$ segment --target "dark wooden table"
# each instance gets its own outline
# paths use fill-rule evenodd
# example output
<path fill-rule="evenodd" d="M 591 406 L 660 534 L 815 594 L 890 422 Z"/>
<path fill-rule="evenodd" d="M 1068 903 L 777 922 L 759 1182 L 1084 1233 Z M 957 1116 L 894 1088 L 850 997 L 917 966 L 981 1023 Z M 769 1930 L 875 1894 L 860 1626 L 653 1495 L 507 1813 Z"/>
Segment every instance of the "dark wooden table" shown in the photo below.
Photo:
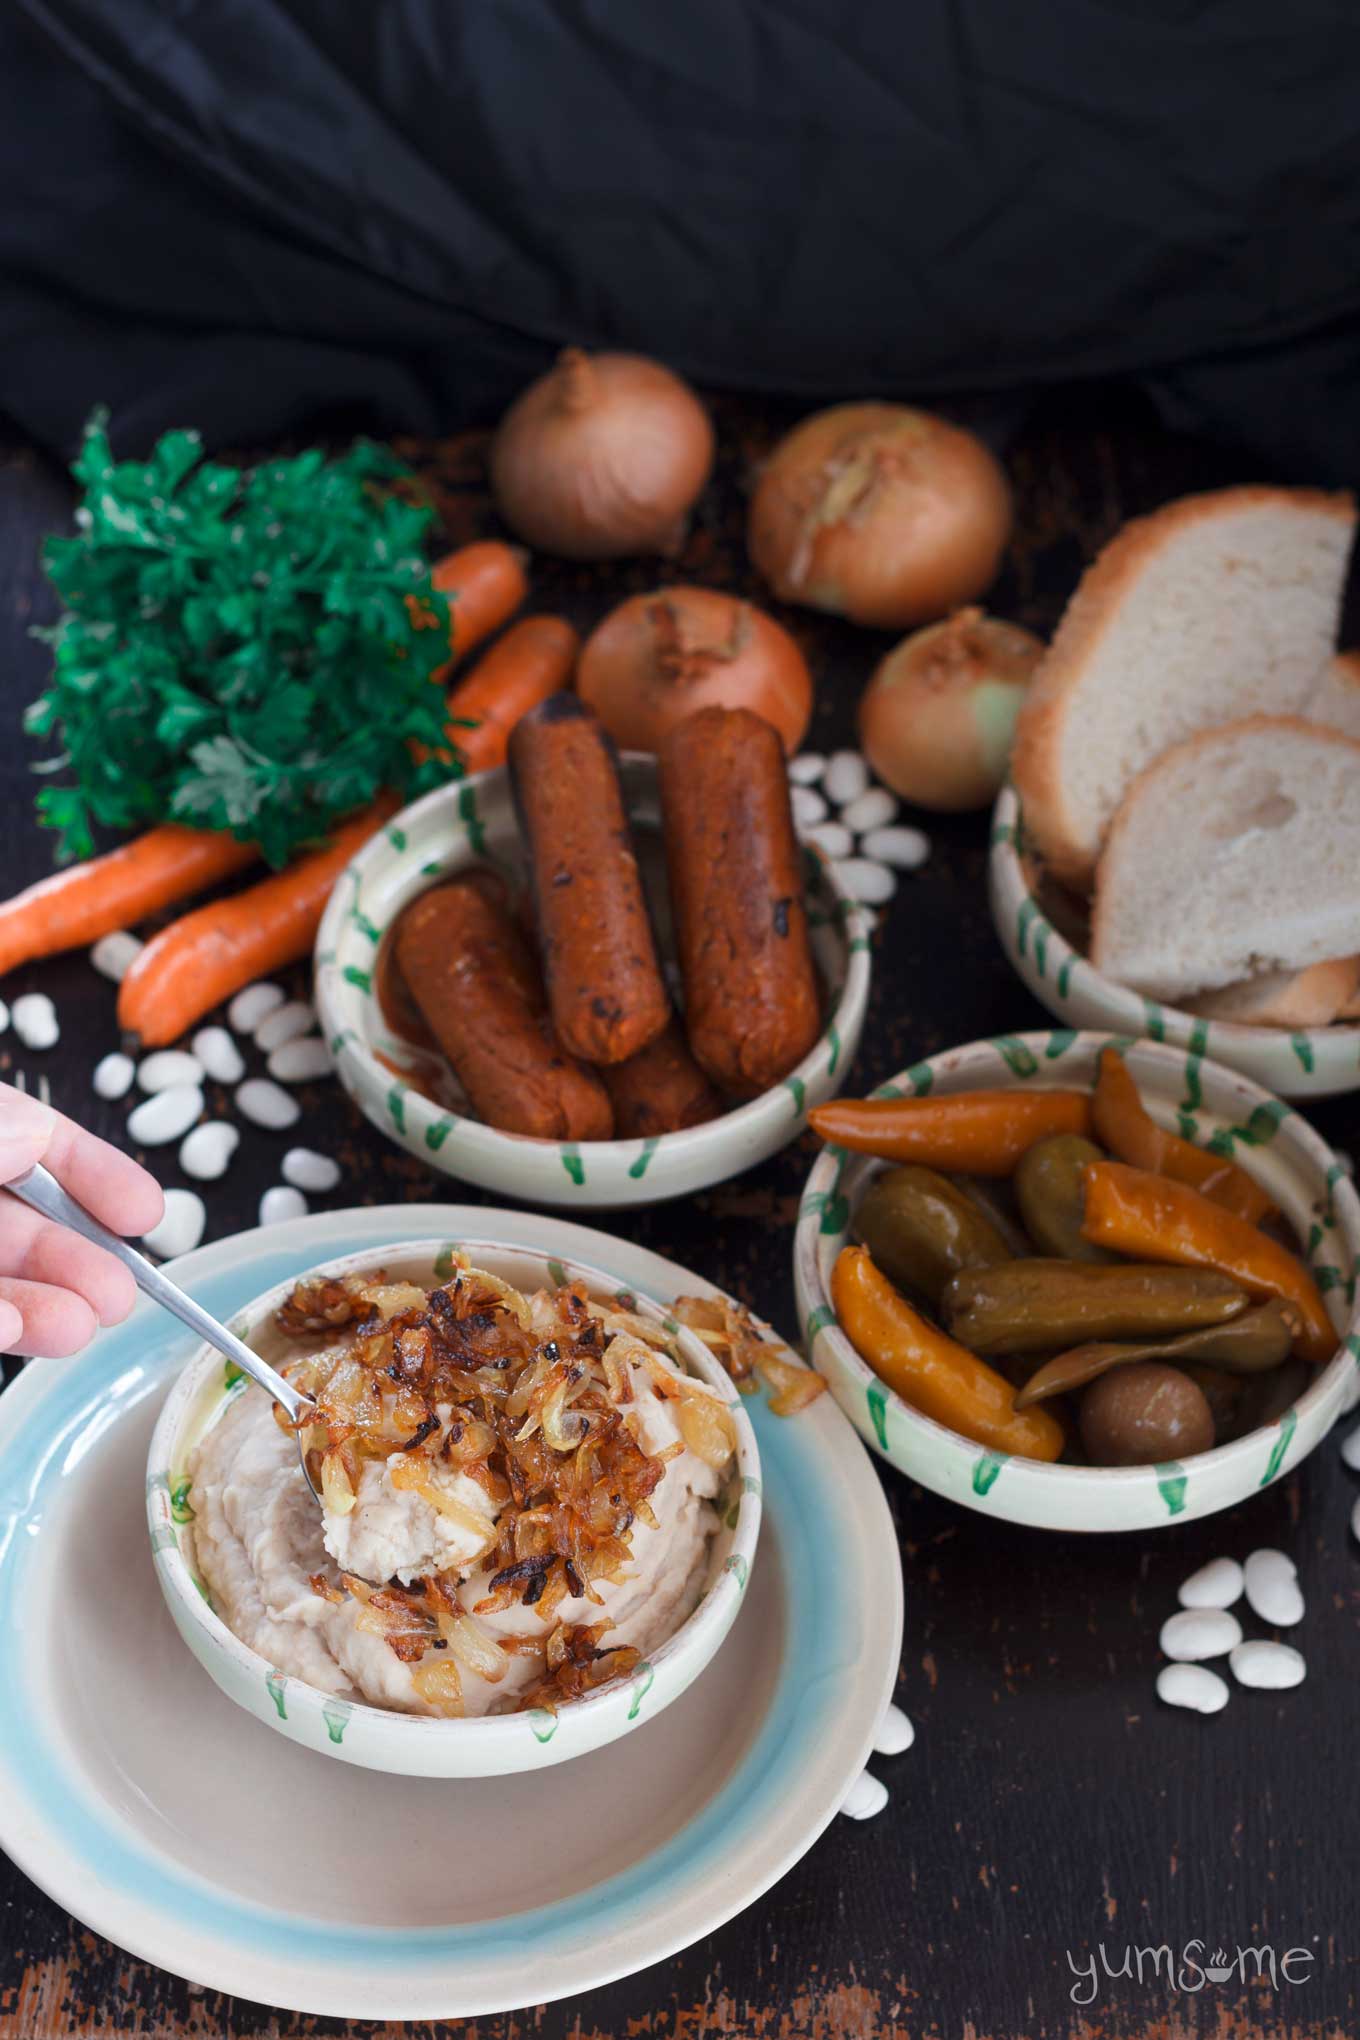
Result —
<path fill-rule="evenodd" d="M 1356 1486 L 1330 1440 L 1290 1477 L 1231 1515 L 1146 1536 L 1069 1538 L 1014 1528 L 944 1503 L 880 1468 L 901 1538 L 907 1622 L 899 1696 L 918 1724 L 914 1751 L 877 1767 L 892 1789 L 889 1810 L 865 1825 L 840 1819 L 777 1888 L 705 1943 L 589 1998 L 455 2027 L 473 2040 L 680 2040 L 954 2040 L 1354 2034 L 1360 1922 L 1354 1749 L 1360 1556 L 1346 1529 Z M 1050 629 L 1085 559 L 1124 517 L 1185 490 L 1243 478 L 1230 454 L 1169 437 L 1131 400 L 1094 393 L 1049 400 L 1011 447 L 1020 529 L 994 607 L 1040 630 Z M 874 996 L 854 1083 L 866 1086 L 945 1044 L 1044 1022 L 994 943 L 985 898 L 985 821 L 921 819 L 935 840 L 931 864 L 905 884 L 876 938 Z M 105 2034 L 265 2036 L 342 2033 L 342 2026 L 204 1994 L 99 1942 L 0 1859 L 0 2034 L 14 2040 Z M 1155 1701 L 1156 1635 L 1182 1577 L 1211 1556 L 1271 1543 L 1295 1555 L 1308 1597 L 1306 1685 L 1285 1695 L 1242 1694 L 1210 1721 L 1166 1710 Z M 47 610 L 35 559 L 38 535 L 66 517 L 70 499 L 59 471 L 12 444 L 0 461 L 0 676 L 9 740 L 2 753 L 6 887 L 38 877 L 50 856 L 29 816 L 32 785 L 15 731 L 19 708 L 40 686 L 45 654 L 25 633 Z M 642 1243 L 699 1266 L 787 1328 L 793 1324 L 789 1228 L 814 1145 L 807 1139 L 729 1187 L 619 1220 Z M 66 1032 L 45 1061 L 57 1103 L 113 1136 L 124 1114 L 93 1099 L 89 1071 L 113 1040 L 113 992 L 77 957 L 16 975 L 59 999 Z M 750 461 L 784 417 L 719 405 L 725 458 L 676 576 L 754 589 L 740 546 L 742 488 Z M 387 1145 L 327 1088 L 308 1095 L 307 1133 L 347 1163 L 340 1203 L 450 1195 L 450 1185 Z M 818 674 L 817 747 L 849 741 L 856 696 L 882 646 L 877 637 L 790 614 Z M 1307 1949 L 1306 1981 L 1170 1988 L 1145 1953 L 1163 1944 L 1208 1962 L 1216 1948 Z M 450 542 L 490 527 L 477 437 L 426 450 Z M 656 578 L 646 565 L 605 573 L 543 568 L 535 600 L 588 624 L 619 596 Z M 270 1142 L 246 1140 L 225 1182 L 209 1188 L 210 1238 L 255 1223 L 257 1197 L 274 1177 Z M 1343 1147 L 1360 1144 L 1360 1101 L 1318 1107 L 1315 1122 Z M 153 1158 L 166 1183 L 178 1181 L 171 1147 Z"/>

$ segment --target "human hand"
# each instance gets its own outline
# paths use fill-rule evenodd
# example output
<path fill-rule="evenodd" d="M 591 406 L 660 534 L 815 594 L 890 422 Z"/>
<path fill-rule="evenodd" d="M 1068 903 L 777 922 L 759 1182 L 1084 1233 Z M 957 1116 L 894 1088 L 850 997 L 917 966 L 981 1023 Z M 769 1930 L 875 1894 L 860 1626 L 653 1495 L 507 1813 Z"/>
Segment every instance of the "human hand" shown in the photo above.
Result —
<path fill-rule="evenodd" d="M 119 1323 L 131 1312 L 138 1293 L 131 1273 L 105 1251 L 37 1213 L 11 1195 L 0 1193 L 0 1351 L 63 1358 L 84 1346 L 100 1326 Z M 112 1230 L 136 1238 L 156 1224 L 164 1212 L 163 1192 L 153 1177 L 130 1158 L 39 1101 L 7 1085 L 0 1085 L 0 1185 L 11 1181 L 40 1161 L 82 1205 Z"/>

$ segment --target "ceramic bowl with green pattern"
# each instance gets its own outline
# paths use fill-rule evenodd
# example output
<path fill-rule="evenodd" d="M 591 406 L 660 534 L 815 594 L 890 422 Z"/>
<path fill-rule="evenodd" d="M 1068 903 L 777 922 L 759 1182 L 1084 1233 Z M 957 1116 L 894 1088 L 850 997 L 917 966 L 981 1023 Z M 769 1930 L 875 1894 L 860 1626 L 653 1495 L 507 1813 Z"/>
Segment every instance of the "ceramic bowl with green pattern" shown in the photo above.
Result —
<path fill-rule="evenodd" d="M 358 853 L 336 885 L 319 931 L 315 954 L 315 1003 L 341 1080 L 374 1126 L 427 1164 L 450 1176 L 533 1204 L 583 1208 L 653 1203 L 723 1182 L 762 1161 L 801 1133 L 810 1109 L 842 1088 L 860 1039 L 870 986 L 870 926 L 818 851 L 806 850 L 807 903 L 814 953 L 824 989 L 825 1029 L 811 1051 L 778 1086 L 698 1127 L 644 1139 L 560 1143 L 501 1132 L 474 1118 L 443 1058 L 422 1055 L 388 1028 L 376 995 L 375 964 L 385 935 L 409 901 L 432 884 L 474 867 L 492 868 L 520 888 L 527 869 L 504 768 L 439 789 L 403 810 Z M 625 753 L 620 772 L 663 959 L 673 954 L 654 758 Z"/>
<path fill-rule="evenodd" d="M 654 1717 L 687 1689 L 715 1654 L 739 1613 L 756 1548 L 761 1516 L 761 1470 L 754 1432 L 734 1385 L 706 1346 L 657 1304 L 583 1261 L 482 1239 L 422 1240 L 345 1255 L 310 1272 L 318 1277 L 383 1268 L 390 1279 L 432 1284 L 448 1276 L 455 1247 L 467 1252 L 473 1264 L 527 1293 L 582 1278 L 593 1296 L 617 1302 L 655 1322 L 691 1372 L 721 1394 L 733 1414 L 738 1456 L 717 1504 L 719 1526 L 707 1550 L 703 1596 L 684 1624 L 626 1677 L 553 1711 L 539 1708 L 463 1720 L 413 1716 L 331 1695 L 279 1670 L 224 1625 L 198 1575 L 193 1541 L 194 1497 L 189 1469 L 192 1451 L 236 1396 L 265 1394 L 213 1349 L 202 1346 L 181 1373 L 157 1420 L 148 1455 L 147 1506 L 153 1556 L 159 1584 L 181 1638 L 221 1690 L 260 1721 L 313 1751 L 372 1769 L 423 1777 L 493 1776 L 543 1768 L 599 1748 Z M 230 1327 L 276 1365 L 287 1356 L 288 1342 L 274 1325 L 275 1314 L 301 1277 L 296 1273 L 243 1308 Z"/>
<path fill-rule="evenodd" d="M 1300 1098 L 1332 1095 L 1360 1088 L 1360 1023 L 1294 1030 L 1211 1021 L 1138 994 L 1098 971 L 1078 945 L 1079 935 L 1061 894 L 1044 892 L 1025 853 L 1021 807 L 1013 787 L 1002 788 L 993 815 L 988 881 L 993 919 L 1007 957 L 1039 1001 L 1065 1026 L 1105 1029 L 1128 1036 L 1141 1035 L 1238 1070 L 1281 1097 Z"/>
<path fill-rule="evenodd" d="M 987 1450 L 915 1411 L 878 1379 L 838 1327 L 829 1295 L 834 1259 L 852 1235 L 854 1211 L 870 1180 L 885 1164 L 829 1146 L 808 1176 L 795 1232 L 794 1281 L 807 1352 L 868 1444 L 910 1478 L 949 1499 L 1008 1521 L 1069 1531 L 1145 1530 L 1215 1512 L 1249 1497 L 1295 1468 L 1355 1397 L 1360 1356 L 1360 1317 L 1356 1305 L 1357 1258 L 1360 1254 L 1360 1205 L 1345 1165 L 1297 1112 L 1238 1073 L 1167 1045 L 1122 1040 L 1145 1106 L 1160 1124 L 1237 1162 L 1261 1181 L 1301 1243 L 1337 1330 L 1338 1352 L 1275 1423 L 1182 1462 L 1126 1468 L 1044 1464 Z M 873 1096 L 919 1096 L 1022 1087 L 1092 1088 L 1101 1049 L 1117 1036 L 1059 1030 L 979 1041 L 923 1060 L 880 1087 Z"/>

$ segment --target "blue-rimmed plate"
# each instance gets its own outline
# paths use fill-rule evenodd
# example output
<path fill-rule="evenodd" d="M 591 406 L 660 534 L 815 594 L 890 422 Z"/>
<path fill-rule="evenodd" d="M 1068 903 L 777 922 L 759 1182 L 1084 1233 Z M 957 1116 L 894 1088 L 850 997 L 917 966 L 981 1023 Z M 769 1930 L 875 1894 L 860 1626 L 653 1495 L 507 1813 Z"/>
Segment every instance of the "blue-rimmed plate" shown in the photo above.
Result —
<path fill-rule="evenodd" d="M 661 1959 L 713 1930 L 764 1892 L 816 1840 L 863 1764 L 896 1675 L 903 1614 L 894 1527 L 861 1445 L 828 1396 L 789 1420 L 751 1399 L 766 1481 L 763 1535 L 743 1614 L 707 1672 L 664 1715 L 623 1742 L 541 1775 L 438 1783 L 344 1770 L 267 1732 L 218 1692 L 178 1638 L 155 1583 L 144 1523 L 144 1468 L 151 1423 L 188 1350 L 180 1329 L 145 1307 L 75 1361 L 33 1364 L 0 1401 L 0 1843 L 41 1887 L 86 1924 L 133 1953 L 206 1986 L 301 2012 L 367 2019 L 465 2018 L 582 1992 Z M 589 1260 L 660 1302 L 714 1288 L 670 1261 L 590 1229 L 531 1214 L 434 1204 L 317 1215 L 206 1247 L 181 1260 L 175 1272 L 219 1316 L 318 1260 L 427 1233 L 475 1231 Z"/>

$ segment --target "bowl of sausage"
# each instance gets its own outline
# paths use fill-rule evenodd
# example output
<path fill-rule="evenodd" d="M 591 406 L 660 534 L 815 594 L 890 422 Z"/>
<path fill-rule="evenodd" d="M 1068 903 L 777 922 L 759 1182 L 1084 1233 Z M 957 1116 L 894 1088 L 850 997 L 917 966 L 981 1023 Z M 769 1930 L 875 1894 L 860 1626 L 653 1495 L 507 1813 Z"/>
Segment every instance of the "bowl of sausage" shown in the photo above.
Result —
<path fill-rule="evenodd" d="M 341 1080 L 373 1124 L 426 1163 L 458 1179 L 536 1204 L 590 1207 L 653 1203 L 719 1183 L 760 1162 L 802 1132 L 809 1111 L 843 1084 L 858 1045 L 870 986 L 869 926 L 822 856 L 795 837 L 782 746 L 772 727 L 746 710 L 703 709 L 673 729 L 658 756 L 616 753 L 601 725 L 574 694 L 553 696 L 516 726 L 506 766 L 439 789 L 404 810 L 357 854 L 336 886 L 317 937 L 316 1002 Z"/>

